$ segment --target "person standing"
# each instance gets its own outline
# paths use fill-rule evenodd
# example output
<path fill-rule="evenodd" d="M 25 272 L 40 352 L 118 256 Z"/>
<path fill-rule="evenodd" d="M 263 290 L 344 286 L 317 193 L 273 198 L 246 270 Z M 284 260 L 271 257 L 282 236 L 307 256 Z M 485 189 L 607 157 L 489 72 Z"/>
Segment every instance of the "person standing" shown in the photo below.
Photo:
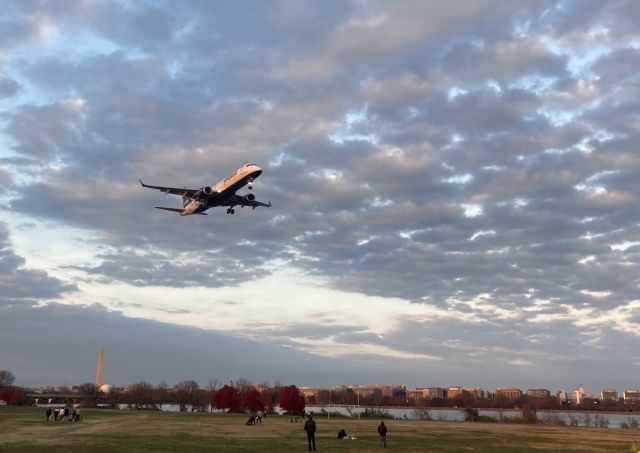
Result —
<path fill-rule="evenodd" d="M 379 445 L 385 449 L 387 445 L 386 442 L 387 428 L 383 421 L 382 420 L 380 424 L 378 427 L 379 441 Z"/>
<path fill-rule="evenodd" d="M 46 420 L 49 421 L 52 414 L 52 411 L 50 407 L 48 409 L 47 407 L 46 414 Z"/>
<path fill-rule="evenodd" d="M 309 451 L 316 451 L 315 438 L 316 424 L 311 414 L 309 414 L 308 419 L 305 423 L 304 428 L 307 434 L 308 444 Z"/>
<path fill-rule="evenodd" d="M 54 411 L 54 421 L 58 421 L 60 410 L 59 408 L 55 408 Z"/>

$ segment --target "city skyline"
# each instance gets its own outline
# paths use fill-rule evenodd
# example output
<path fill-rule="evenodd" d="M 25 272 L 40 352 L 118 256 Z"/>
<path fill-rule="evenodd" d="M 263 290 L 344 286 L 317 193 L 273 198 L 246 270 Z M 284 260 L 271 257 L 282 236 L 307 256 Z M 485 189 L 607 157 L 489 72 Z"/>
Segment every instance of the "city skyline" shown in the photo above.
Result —
<path fill-rule="evenodd" d="M 574 381 L 588 387 L 637 388 L 632 377 L 640 375 L 640 213 L 639 209 L 640 127 L 638 3 L 558 0 L 522 2 L 499 1 L 314 2 L 293 0 L 231 3 L 45 0 L 36 2 L 8 1 L 0 5 L 0 252 L 0 345 L 0 367 L 11 370 L 22 384 L 95 382 L 95 351 L 107 350 L 104 381 L 120 385 L 154 377 L 168 381 L 247 378 L 252 381 L 304 382 L 315 385 L 349 382 L 454 383 L 487 387 L 493 382 L 559 388 Z M 183 218 L 153 209 L 160 195 L 140 188 L 138 177 L 151 184 L 197 187 L 213 184 L 247 162 L 264 169 L 252 190 L 257 199 L 273 201 L 270 209 L 237 209 L 233 217 L 213 208 L 208 215 Z M 169 196 L 163 206 L 181 206 Z"/>

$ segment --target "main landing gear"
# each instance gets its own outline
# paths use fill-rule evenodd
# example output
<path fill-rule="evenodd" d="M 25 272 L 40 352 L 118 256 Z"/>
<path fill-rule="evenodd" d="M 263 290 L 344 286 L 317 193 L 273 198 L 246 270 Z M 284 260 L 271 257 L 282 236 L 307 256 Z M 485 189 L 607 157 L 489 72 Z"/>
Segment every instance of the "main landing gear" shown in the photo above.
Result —
<path fill-rule="evenodd" d="M 249 180 L 247 186 L 248 189 L 251 190 L 252 190 L 253 184 L 253 180 Z"/>
<path fill-rule="evenodd" d="M 232 208 L 228 208 L 227 210 L 227 214 L 229 214 L 233 215 L 235 212 L 236 211 Z"/>

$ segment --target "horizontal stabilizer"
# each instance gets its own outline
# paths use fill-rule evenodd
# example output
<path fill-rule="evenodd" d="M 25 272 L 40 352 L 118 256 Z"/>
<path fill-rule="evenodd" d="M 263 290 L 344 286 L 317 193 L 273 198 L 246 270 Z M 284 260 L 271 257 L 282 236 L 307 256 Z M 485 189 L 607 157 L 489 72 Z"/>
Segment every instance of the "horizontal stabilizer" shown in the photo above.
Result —
<path fill-rule="evenodd" d="M 185 210 L 183 209 L 176 208 L 162 207 L 157 207 L 157 206 L 154 208 L 165 210 L 174 212 L 181 213 Z"/>

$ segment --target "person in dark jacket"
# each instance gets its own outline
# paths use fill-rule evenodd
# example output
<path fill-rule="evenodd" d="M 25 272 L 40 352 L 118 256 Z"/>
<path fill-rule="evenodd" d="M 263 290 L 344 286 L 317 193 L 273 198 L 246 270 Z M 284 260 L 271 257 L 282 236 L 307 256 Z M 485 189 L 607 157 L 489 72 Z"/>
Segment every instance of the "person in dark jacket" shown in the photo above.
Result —
<path fill-rule="evenodd" d="M 315 439 L 316 425 L 313 419 L 312 415 L 309 415 L 307 421 L 305 422 L 304 429 L 306 431 L 307 435 L 309 451 L 316 451 Z"/>
<path fill-rule="evenodd" d="M 48 422 L 52 414 L 52 412 L 51 408 L 47 408 L 46 413 L 46 419 Z"/>
<path fill-rule="evenodd" d="M 386 448 L 386 442 L 387 428 L 383 421 L 382 421 L 378 427 L 379 441 L 379 445 L 384 448 Z"/>
<path fill-rule="evenodd" d="M 338 432 L 337 437 L 337 438 L 341 440 L 348 436 L 347 435 L 346 430 L 342 429 Z"/>

